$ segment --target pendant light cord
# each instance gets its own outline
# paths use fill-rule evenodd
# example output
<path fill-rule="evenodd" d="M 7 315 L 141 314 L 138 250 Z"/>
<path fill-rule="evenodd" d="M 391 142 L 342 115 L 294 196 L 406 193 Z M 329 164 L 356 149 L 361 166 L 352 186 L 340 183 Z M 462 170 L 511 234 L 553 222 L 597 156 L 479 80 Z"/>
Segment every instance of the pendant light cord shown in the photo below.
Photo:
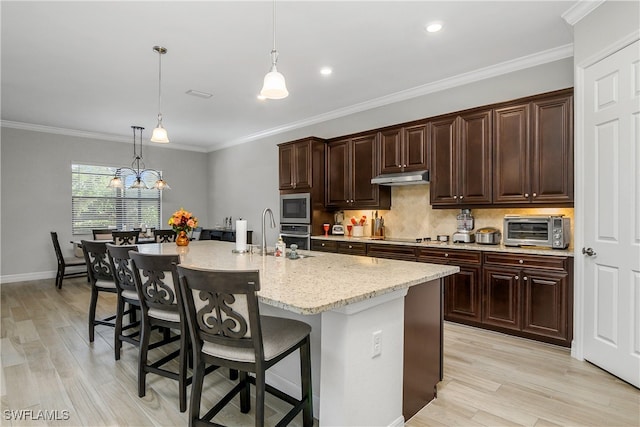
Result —
<path fill-rule="evenodd" d="M 161 120 L 161 76 L 162 64 L 161 66 L 162 50 L 160 49 L 158 50 L 159 58 L 159 78 L 158 83 L 159 87 L 158 94 L 159 92 L 158 103 L 158 119 Z"/>

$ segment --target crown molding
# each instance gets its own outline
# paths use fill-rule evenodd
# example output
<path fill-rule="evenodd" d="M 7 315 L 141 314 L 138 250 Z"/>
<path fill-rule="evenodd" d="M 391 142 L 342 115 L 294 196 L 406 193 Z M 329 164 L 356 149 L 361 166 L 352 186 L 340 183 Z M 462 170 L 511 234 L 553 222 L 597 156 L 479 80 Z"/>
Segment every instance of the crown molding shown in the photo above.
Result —
<path fill-rule="evenodd" d="M 84 131 L 41 125 L 5 120 L 0 120 L 0 126 L 2 127 L 23 130 L 33 131 L 74 137 L 100 140 L 105 141 L 128 143 L 132 143 L 131 138 L 118 135 L 94 132 Z M 210 151 L 206 147 L 202 147 L 180 144 L 172 143 L 162 145 L 163 148 L 176 149 L 189 151 L 204 152 Z"/>
<path fill-rule="evenodd" d="M 252 134 L 224 143 L 211 145 L 210 150 L 214 151 L 279 134 L 292 130 L 339 118 L 371 109 L 403 101 L 490 78 L 548 63 L 568 58 L 573 56 L 573 43 L 565 45 L 500 63 L 473 71 L 412 88 L 364 102 L 311 117 L 297 122 L 293 122 Z"/>
<path fill-rule="evenodd" d="M 569 25 L 573 26 L 581 20 L 599 6 L 607 0 L 580 0 L 564 12 L 561 16 Z"/>

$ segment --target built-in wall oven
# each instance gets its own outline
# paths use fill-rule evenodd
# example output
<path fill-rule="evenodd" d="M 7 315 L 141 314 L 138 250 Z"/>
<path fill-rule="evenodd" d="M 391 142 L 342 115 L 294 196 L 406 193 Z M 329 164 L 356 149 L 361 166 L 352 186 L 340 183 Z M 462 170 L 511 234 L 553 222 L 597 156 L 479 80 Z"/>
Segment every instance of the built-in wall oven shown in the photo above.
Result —
<path fill-rule="evenodd" d="M 280 194 L 280 224 L 311 224 L 311 217 L 312 213 L 311 204 L 311 198 L 310 193 L 297 193 L 293 194 Z"/>
<path fill-rule="evenodd" d="M 309 250 L 310 248 L 311 224 L 280 224 L 280 234 L 288 249 L 291 244 L 296 244 L 300 250 Z"/>

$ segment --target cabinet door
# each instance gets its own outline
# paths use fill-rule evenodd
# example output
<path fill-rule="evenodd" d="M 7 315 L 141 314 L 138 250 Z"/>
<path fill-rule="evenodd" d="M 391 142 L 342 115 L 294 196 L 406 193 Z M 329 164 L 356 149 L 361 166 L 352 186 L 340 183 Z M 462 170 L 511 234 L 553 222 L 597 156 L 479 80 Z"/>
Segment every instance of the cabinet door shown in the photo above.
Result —
<path fill-rule="evenodd" d="M 356 208 L 377 207 L 379 202 L 378 196 L 380 190 L 380 186 L 371 184 L 371 179 L 377 175 L 379 168 L 377 165 L 377 134 L 370 134 L 351 139 L 351 181 L 352 185 L 351 190 L 352 208 Z"/>
<path fill-rule="evenodd" d="M 293 175 L 294 189 L 309 189 L 312 185 L 312 147 L 310 141 L 293 144 L 293 154 L 294 162 Z"/>
<path fill-rule="evenodd" d="M 529 130 L 529 103 L 518 105 L 498 109 L 494 111 L 495 120 L 494 143 L 494 165 L 493 204 L 510 203 L 528 203 L 530 183 Z"/>
<path fill-rule="evenodd" d="M 458 149 L 458 187 L 457 194 L 459 203 L 464 205 L 475 204 L 490 204 L 492 200 L 492 110 L 488 110 L 462 115 L 459 120 Z"/>
<path fill-rule="evenodd" d="M 326 205 L 336 207 L 348 207 L 348 202 L 351 198 L 350 188 L 351 182 L 349 172 L 349 139 L 344 140 L 332 141 L 327 146 L 327 171 L 328 175 L 327 180 Z"/>
<path fill-rule="evenodd" d="M 428 160 L 427 156 L 428 150 L 427 144 L 426 125 L 421 124 L 414 126 L 403 128 L 402 149 L 402 163 L 404 171 L 428 170 Z"/>
<path fill-rule="evenodd" d="M 446 320 L 480 322 L 481 320 L 481 290 L 480 286 L 481 278 L 481 268 L 478 266 L 460 266 L 460 272 L 445 278 L 445 312 L 444 316 Z"/>
<path fill-rule="evenodd" d="M 531 203 L 573 203 L 573 121 L 572 95 L 566 95 L 561 97 L 532 102 L 532 146 Z"/>
<path fill-rule="evenodd" d="M 568 275 L 565 273 L 543 272 L 539 270 L 524 270 L 522 274 L 523 292 L 523 331 L 554 338 L 568 339 L 567 292 Z"/>
<path fill-rule="evenodd" d="M 402 165 L 402 128 L 395 128 L 390 130 L 380 131 L 380 138 L 381 169 L 381 173 L 394 173 L 401 172 L 403 168 Z"/>
<path fill-rule="evenodd" d="M 432 205 L 453 205 L 457 203 L 457 175 L 456 160 L 457 156 L 455 140 L 456 136 L 456 116 L 450 116 L 429 123 L 429 141 L 431 153 L 430 164 L 430 201 Z"/>
<path fill-rule="evenodd" d="M 484 267 L 483 296 L 483 305 L 482 322 L 486 324 L 516 330 L 521 330 L 520 285 L 520 269 Z"/>
<path fill-rule="evenodd" d="M 293 144 L 289 145 L 284 145 L 279 147 L 279 189 L 284 190 L 293 189 L 293 177 L 294 159 L 294 155 Z"/>

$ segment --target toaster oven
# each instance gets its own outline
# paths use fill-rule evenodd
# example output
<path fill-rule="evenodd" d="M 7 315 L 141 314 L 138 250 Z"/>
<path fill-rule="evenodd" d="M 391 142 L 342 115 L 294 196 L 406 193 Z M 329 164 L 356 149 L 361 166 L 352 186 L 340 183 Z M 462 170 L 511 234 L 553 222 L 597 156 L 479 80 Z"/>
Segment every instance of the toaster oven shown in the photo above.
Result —
<path fill-rule="evenodd" d="M 508 215 L 504 217 L 503 230 L 503 243 L 507 246 L 537 246 L 550 247 L 554 249 L 565 249 L 569 246 L 570 240 L 570 218 L 559 215 L 542 215 L 522 216 Z"/>

